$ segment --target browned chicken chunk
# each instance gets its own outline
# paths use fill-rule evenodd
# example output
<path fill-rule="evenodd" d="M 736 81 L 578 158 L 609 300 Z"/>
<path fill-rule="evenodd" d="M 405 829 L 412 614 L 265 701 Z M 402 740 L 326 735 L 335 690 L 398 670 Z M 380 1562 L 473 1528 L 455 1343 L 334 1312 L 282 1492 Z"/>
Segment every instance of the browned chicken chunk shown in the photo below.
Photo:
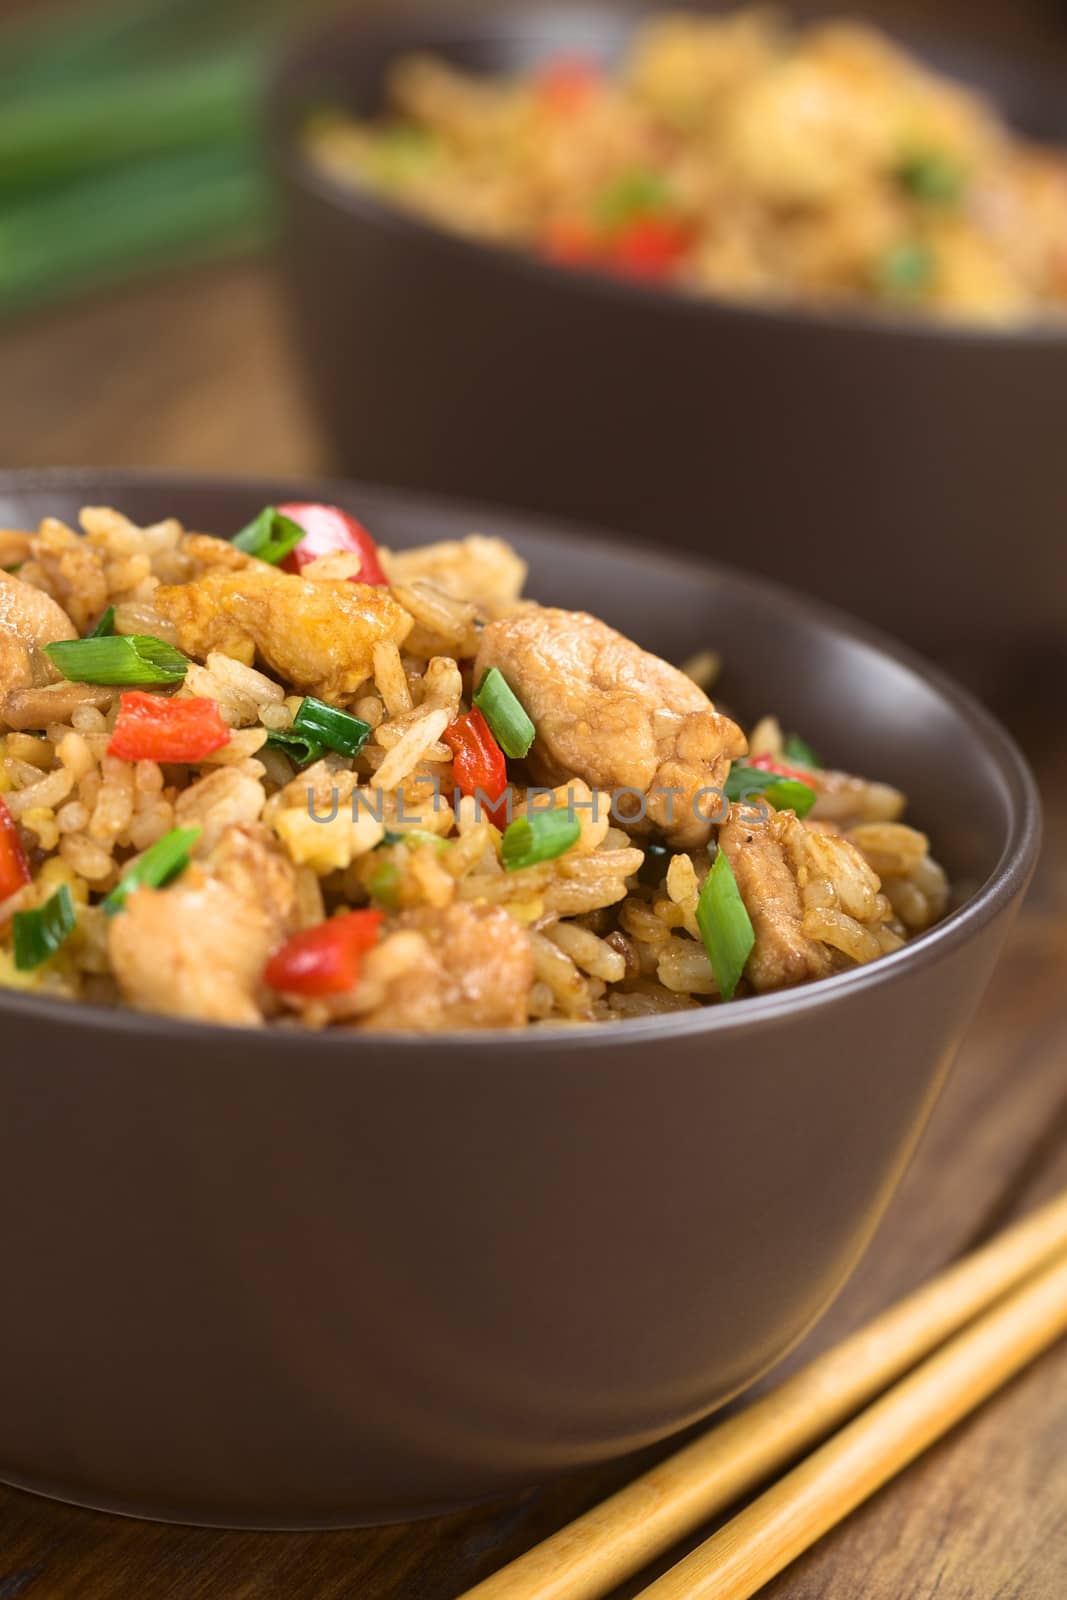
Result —
<path fill-rule="evenodd" d="M 7 569 L 22 563 L 29 559 L 31 553 L 33 536 L 29 531 L 0 528 L 0 568 Z"/>
<path fill-rule="evenodd" d="M 446 592 L 464 600 L 470 600 L 489 616 L 496 615 L 514 606 L 521 594 L 527 571 L 527 565 L 510 546 L 501 539 L 472 535 L 461 541 L 440 541 L 430 545 L 396 552 L 381 549 L 380 556 L 392 583 L 399 584 L 426 578 Z"/>
<path fill-rule="evenodd" d="M 382 998 L 373 1010 L 359 1018 L 362 1026 L 390 1030 L 438 1031 L 443 1029 L 520 1027 L 527 1021 L 527 1002 L 533 979 L 533 963 L 529 943 L 521 927 L 501 908 L 456 903 L 444 909 L 423 908 L 402 913 L 392 925 L 389 936 L 365 959 L 364 982 L 382 988 Z"/>
<path fill-rule="evenodd" d="M 280 572 L 261 562 L 242 570 L 210 569 L 194 583 L 159 587 L 154 598 L 158 610 L 175 627 L 180 648 L 201 662 L 215 649 L 250 664 L 257 653 L 271 670 L 299 690 L 333 701 L 351 694 L 371 675 L 374 645 L 383 642 L 403 643 L 414 621 L 385 588 L 337 580 L 309 580 Z"/>
<path fill-rule="evenodd" d="M 174 886 L 161 890 L 139 888 L 110 923 L 109 944 L 112 967 L 126 1003 L 142 1011 L 219 1023 L 255 1025 L 264 1019 L 259 1000 L 262 971 L 271 953 L 291 930 L 296 910 L 295 868 L 265 830 L 257 825 L 231 828 L 203 863 L 195 862 Z"/>
<path fill-rule="evenodd" d="M 54 682 L 59 676 L 42 649 L 48 643 L 77 638 L 77 632 L 65 611 L 47 594 L 11 574 L 0 572 L 0 697 L 12 690 L 26 689 Z"/>
<path fill-rule="evenodd" d="M 555 786 L 577 776 L 599 791 L 635 790 L 644 800 L 645 817 L 626 824 L 635 833 L 659 829 L 678 849 L 697 848 L 708 841 L 719 798 L 700 792 L 722 787 L 732 759 L 746 753 L 746 738 L 734 722 L 719 712 L 695 682 L 589 614 L 531 606 L 488 625 L 484 632 L 474 672 L 478 680 L 489 667 L 497 667 L 524 705 L 538 733 L 528 761 L 537 781 Z"/>
<path fill-rule="evenodd" d="M 719 847 L 727 856 L 753 925 L 755 942 L 745 973 L 755 990 L 763 991 L 821 978 L 850 964 L 871 961 L 902 944 L 901 928 L 876 872 L 856 844 L 823 821 L 800 821 L 791 810 L 777 811 L 761 819 L 752 806 L 733 806 L 730 819 L 719 831 Z M 873 843 L 882 843 L 896 855 L 904 842 L 924 851 L 926 842 L 922 834 L 907 842 L 900 837 L 909 829 L 890 833 L 876 827 Z"/>
<path fill-rule="evenodd" d="M 744 973 L 754 989 L 763 992 L 826 976 L 831 970 L 830 950 L 803 933 L 804 908 L 797 879 L 780 836 L 779 812 L 760 822 L 750 807 L 733 807 L 730 818 L 719 830 L 718 845 L 727 857 L 754 929 L 755 943 Z"/>

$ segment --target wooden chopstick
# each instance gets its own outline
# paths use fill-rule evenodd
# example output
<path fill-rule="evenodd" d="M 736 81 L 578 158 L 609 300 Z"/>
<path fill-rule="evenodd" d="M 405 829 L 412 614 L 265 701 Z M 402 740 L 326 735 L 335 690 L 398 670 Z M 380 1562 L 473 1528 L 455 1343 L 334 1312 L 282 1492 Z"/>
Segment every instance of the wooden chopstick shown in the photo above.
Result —
<path fill-rule="evenodd" d="M 798 1457 L 993 1303 L 1067 1247 L 1067 1191 L 919 1289 L 744 1410 L 715 1427 L 463 1595 L 459 1600 L 597 1600 L 720 1510 Z"/>
<path fill-rule="evenodd" d="M 636 1600 L 747 1600 L 822 1536 L 1067 1331 L 1067 1258 L 1065 1254 L 953 1339 L 665 1575 L 640 1592 Z"/>

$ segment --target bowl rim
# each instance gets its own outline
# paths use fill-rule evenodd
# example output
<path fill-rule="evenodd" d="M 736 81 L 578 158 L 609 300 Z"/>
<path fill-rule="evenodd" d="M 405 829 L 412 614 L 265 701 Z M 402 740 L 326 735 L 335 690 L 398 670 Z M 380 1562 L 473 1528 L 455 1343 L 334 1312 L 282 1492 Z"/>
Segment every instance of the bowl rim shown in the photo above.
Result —
<path fill-rule="evenodd" d="M 579 266 L 562 268 L 528 251 L 488 242 L 444 227 L 354 184 L 350 186 L 314 165 L 303 149 L 291 116 L 295 79 L 306 67 L 331 56 L 336 42 L 354 38 L 393 39 L 396 51 L 438 48 L 479 38 L 515 35 L 552 19 L 605 17 L 604 9 L 585 0 L 529 0 L 501 11 L 474 8 L 468 0 L 429 13 L 408 0 L 398 0 L 394 10 L 374 9 L 361 14 L 345 13 L 298 30 L 276 56 L 262 103 L 264 128 L 275 171 L 339 215 L 377 226 L 402 243 L 450 252 L 460 265 L 465 261 L 564 295 L 674 316 L 684 323 L 702 317 L 713 323 L 734 318 L 753 329 L 799 329 L 811 335 L 828 332 L 980 349 L 1004 347 L 1067 349 L 1067 323 L 1030 317 L 1012 325 L 925 317 L 889 308 L 877 311 L 861 306 L 832 307 L 729 297 L 599 273 Z M 680 0 L 672 8 L 663 0 L 624 0 L 609 13 L 625 29 L 668 9 L 707 11 L 697 0 Z M 970 62 L 993 60 L 993 52 L 965 47 Z M 1019 63 L 1033 82 L 1041 76 L 1035 64 Z M 919 32 L 902 28 L 896 31 L 919 41 Z M 720 10 L 740 9 L 740 0 L 733 0 Z"/>
<path fill-rule="evenodd" d="M 564 544 L 579 538 L 614 539 L 635 559 L 680 575 L 699 570 L 729 588 L 746 590 L 764 604 L 887 658 L 932 689 L 995 764 L 1008 809 L 1007 835 L 996 863 L 984 882 L 944 919 L 897 950 L 868 963 L 808 984 L 745 998 L 737 1005 L 705 1006 L 692 1011 L 585 1024 L 542 1024 L 534 1028 L 388 1032 L 240 1027 L 175 1018 L 26 993 L 0 986 L 0 1014 L 148 1039 L 164 1036 L 233 1046 L 235 1039 L 255 1040 L 257 1050 L 300 1054 L 314 1037 L 314 1055 L 325 1062 L 338 1050 L 350 1057 L 355 1039 L 387 1052 L 409 1051 L 415 1042 L 433 1040 L 436 1055 L 447 1049 L 537 1053 L 565 1042 L 579 1050 L 616 1049 L 625 1042 L 728 1034 L 848 1000 L 860 992 L 903 980 L 917 967 L 947 958 L 999 916 L 1027 886 L 1040 850 L 1042 827 L 1041 803 L 1035 779 L 1015 740 L 997 718 L 946 673 L 878 629 L 806 594 L 722 563 L 664 549 L 589 527 L 440 495 L 421 494 L 374 483 L 336 477 L 278 477 L 147 468 L 82 468 L 0 469 L 0 497 L 56 492 L 110 495 L 119 510 L 125 490 L 158 490 L 160 494 L 245 494 L 268 503 L 336 497 L 355 505 L 362 496 L 399 517 L 437 515 L 449 522 Z"/>

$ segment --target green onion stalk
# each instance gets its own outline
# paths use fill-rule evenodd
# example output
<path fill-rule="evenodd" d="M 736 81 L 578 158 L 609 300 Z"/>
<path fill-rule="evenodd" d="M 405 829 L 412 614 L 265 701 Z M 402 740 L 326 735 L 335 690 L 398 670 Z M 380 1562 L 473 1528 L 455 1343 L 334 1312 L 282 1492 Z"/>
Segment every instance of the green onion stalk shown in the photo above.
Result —
<path fill-rule="evenodd" d="M 330 10 L 335 0 L 176 0 L 106 0 L 83 15 L 70 7 L 61 17 L 15 19 L 0 26 L 0 313 L 20 312 L 70 293 L 117 284 L 148 271 L 196 264 L 261 248 L 270 238 L 271 210 L 259 143 L 258 105 L 272 52 L 287 21 L 306 23 L 309 11 Z"/>

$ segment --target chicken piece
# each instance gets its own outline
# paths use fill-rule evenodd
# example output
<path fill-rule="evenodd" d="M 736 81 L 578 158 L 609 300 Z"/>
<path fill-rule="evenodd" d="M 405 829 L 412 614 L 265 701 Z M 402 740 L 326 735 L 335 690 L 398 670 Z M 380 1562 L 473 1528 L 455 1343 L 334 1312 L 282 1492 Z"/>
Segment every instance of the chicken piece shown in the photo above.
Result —
<path fill-rule="evenodd" d="M 802 822 L 790 811 L 775 812 L 761 819 L 751 805 L 733 806 L 730 817 L 720 830 L 718 844 L 729 861 L 756 935 L 745 975 L 758 992 L 818 979 L 851 963 L 865 963 L 900 946 L 902 941 L 890 902 L 883 893 L 880 878 L 855 844 L 824 822 Z"/>
<path fill-rule="evenodd" d="M 781 54 L 785 45 L 778 13 L 761 6 L 713 19 L 667 10 L 649 19 L 636 34 L 624 69 L 626 86 L 638 104 L 651 110 L 657 118 L 680 130 L 714 128 L 734 95 L 762 76 Z"/>
<path fill-rule="evenodd" d="M 291 931 L 297 907 L 296 869 L 284 850 L 265 826 L 257 822 L 230 825 L 206 856 L 206 866 L 213 876 L 244 898 L 257 904 L 273 921 L 280 937 Z"/>
<path fill-rule="evenodd" d="M 719 830 L 718 847 L 727 857 L 752 924 L 756 940 L 744 974 L 757 993 L 787 987 L 825 976 L 832 970 L 830 951 L 803 933 L 804 906 L 795 873 L 783 844 L 778 812 L 761 822 L 750 807 L 733 806 L 730 817 Z"/>
<path fill-rule="evenodd" d="M 363 983 L 381 988 L 382 999 L 359 1019 L 361 1027 L 428 1032 L 465 1028 L 521 1027 L 527 1020 L 527 1001 L 533 981 L 533 960 L 527 935 L 502 908 L 455 903 L 442 909 L 426 908 L 404 912 L 393 921 L 389 936 L 365 958 Z"/>
<path fill-rule="evenodd" d="M 379 556 L 392 584 L 407 584 L 417 579 L 428 579 L 447 594 L 472 602 L 491 617 L 500 614 L 518 602 L 527 576 L 527 564 L 505 541 L 473 534 L 460 541 L 443 541 L 399 552 L 382 549 Z"/>
<path fill-rule="evenodd" d="M 413 626 L 412 619 L 384 587 L 340 581 L 308 581 L 259 563 L 242 570 L 211 569 L 195 582 L 158 588 L 154 598 L 157 609 L 176 629 L 179 647 L 202 662 L 216 648 L 250 666 L 257 653 L 276 675 L 300 691 L 333 701 L 353 693 L 371 675 L 374 644 L 383 641 L 402 643 Z"/>
<path fill-rule="evenodd" d="M 0 568 L 7 569 L 22 563 L 28 559 L 31 553 L 33 535 L 26 531 L 0 527 Z"/>
<path fill-rule="evenodd" d="M 884 84 L 876 86 L 835 64 L 798 53 L 785 57 L 736 92 L 726 109 L 722 134 L 722 154 L 741 189 L 769 206 L 787 208 L 826 205 L 846 198 L 893 165 L 895 125 Z"/>
<path fill-rule="evenodd" d="M 47 594 L 11 574 L 0 572 L 0 696 L 12 691 L 37 687 L 54 682 L 59 676 L 42 649 L 48 643 L 77 638 L 77 631 L 62 607 Z"/>
<path fill-rule="evenodd" d="M 175 805 L 175 824 L 181 828 L 199 827 L 203 830 L 198 845 L 199 850 L 207 851 L 224 841 L 229 830 L 238 824 L 251 824 L 257 822 L 264 808 L 266 793 L 259 778 L 250 773 L 223 766 L 199 778 L 178 795 Z"/>
<path fill-rule="evenodd" d="M 236 546 L 231 542 L 208 534 L 186 533 L 180 540 L 179 551 L 192 564 L 196 575 L 217 568 L 233 571 L 247 570 L 256 564 L 256 558 Z"/>
<path fill-rule="evenodd" d="M 297 915 L 296 870 L 262 827 L 232 827 L 202 863 L 194 863 L 174 886 L 162 890 L 139 888 L 108 927 L 111 966 L 127 1004 L 143 1011 L 220 1023 L 254 1025 L 264 1020 L 259 1000 L 261 973 L 271 952 L 292 931 Z"/>
<path fill-rule="evenodd" d="M 644 800 L 641 815 L 623 823 L 635 835 L 658 829 L 678 849 L 698 848 L 709 840 L 717 797 L 703 792 L 723 786 L 732 760 L 746 752 L 746 739 L 735 723 L 720 713 L 693 680 L 588 614 L 531 606 L 486 626 L 478 654 L 474 678 L 496 665 L 518 696 L 535 725 L 538 734 L 528 760 L 535 779 L 553 786 L 577 777 L 601 791 L 635 790 Z M 617 813 L 627 809 L 620 797 Z"/>
<path fill-rule="evenodd" d="M 190 868 L 178 885 L 166 891 L 140 887 L 131 895 L 123 912 L 112 920 L 108 934 L 111 965 L 125 1001 L 137 1010 L 210 1022 L 253 1025 L 263 1021 L 255 993 L 263 967 L 275 943 L 270 919 L 254 905 L 198 868 Z"/>
<path fill-rule="evenodd" d="M 33 540 L 29 559 L 20 571 L 20 577 L 51 596 L 70 618 L 78 635 L 86 633 L 95 623 L 113 598 L 108 577 L 108 552 L 103 548 L 95 545 L 56 518 L 44 518 Z"/>
<path fill-rule="evenodd" d="M 901 791 L 887 784 L 833 770 L 815 770 L 803 773 L 803 778 L 816 793 L 816 801 L 811 813 L 814 818 L 834 821 L 839 831 L 850 822 L 895 822 L 904 812 L 906 801 Z"/>

